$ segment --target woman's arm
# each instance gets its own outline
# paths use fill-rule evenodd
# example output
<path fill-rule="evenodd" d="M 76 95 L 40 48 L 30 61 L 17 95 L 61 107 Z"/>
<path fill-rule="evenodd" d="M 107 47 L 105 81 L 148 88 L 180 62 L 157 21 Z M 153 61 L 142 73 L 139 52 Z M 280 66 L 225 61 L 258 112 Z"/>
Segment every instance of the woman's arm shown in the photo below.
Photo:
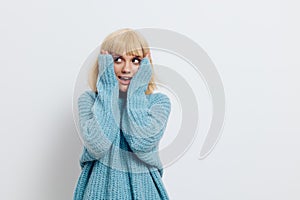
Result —
<path fill-rule="evenodd" d="M 169 98 L 165 94 L 159 93 L 148 95 L 145 94 L 152 72 L 149 60 L 145 57 L 142 61 L 138 71 L 132 79 L 128 88 L 127 103 L 122 120 L 122 131 L 133 152 L 141 159 L 149 164 L 158 166 L 159 164 L 157 153 L 158 145 L 166 127 L 171 108 L 171 104 Z"/>
<path fill-rule="evenodd" d="M 148 99 L 145 94 L 139 96 L 137 93 L 129 99 L 124 114 L 122 122 L 122 130 L 127 141 L 131 147 L 132 150 L 136 152 L 146 152 L 150 151 L 157 146 L 161 138 L 166 127 L 170 111 L 171 106 L 169 98 L 165 95 L 161 93 L 152 94 L 153 96 Z"/>
<path fill-rule="evenodd" d="M 118 102 L 119 89 L 117 80 L 115 76 L 113 64 L 113 58 L 109 55 L 100 54 L 98 58 L 99 69 L 99 73 L 97 81 L 97 87 L 98 95 L 91 91 L 86 91 L 79 97 L 78 102 L 80 132 L 84 145 L 83 153 L 79 163 L 83 166 L 84 162 L 101 159 L 109 149 L 120 132 L 120 120 Z"/>

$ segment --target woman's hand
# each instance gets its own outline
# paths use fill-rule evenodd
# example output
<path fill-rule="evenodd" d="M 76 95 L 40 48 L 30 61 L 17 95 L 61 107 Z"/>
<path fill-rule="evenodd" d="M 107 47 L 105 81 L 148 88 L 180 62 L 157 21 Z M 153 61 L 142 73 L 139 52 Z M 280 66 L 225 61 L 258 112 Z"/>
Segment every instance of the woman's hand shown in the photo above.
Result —
<path fill-rule="evenodd" d="M 101 51 L 100 50 L 101 54 L 109 54 L 108 51 L 102 50 Z"/>
<path fill-rule="evenodd" d="M 147 57 L 150 61 L 151 52 L 150 54 L 150 50 L 145 56 L 146 59 Z"/>

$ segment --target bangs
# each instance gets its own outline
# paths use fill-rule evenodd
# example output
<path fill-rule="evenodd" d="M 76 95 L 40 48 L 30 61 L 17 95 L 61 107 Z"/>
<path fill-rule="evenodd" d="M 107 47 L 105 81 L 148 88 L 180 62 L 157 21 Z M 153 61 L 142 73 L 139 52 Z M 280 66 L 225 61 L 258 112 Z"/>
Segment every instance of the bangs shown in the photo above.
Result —
<path fill-rule="evenodd" d="M 120 33 L 107 39 L 102 45 L 102 49 L 104 49 L 110 52 L 110 53 L 114 53 L 119 55 L 123 55 L 123 53 L 126 53 L 126 55 L 144 57 L 147 52 L 149 51 L 148 49 L 148 45 L 144 38 L 140 35 L 132 31 L 125 31 L 127 32 Z"/>

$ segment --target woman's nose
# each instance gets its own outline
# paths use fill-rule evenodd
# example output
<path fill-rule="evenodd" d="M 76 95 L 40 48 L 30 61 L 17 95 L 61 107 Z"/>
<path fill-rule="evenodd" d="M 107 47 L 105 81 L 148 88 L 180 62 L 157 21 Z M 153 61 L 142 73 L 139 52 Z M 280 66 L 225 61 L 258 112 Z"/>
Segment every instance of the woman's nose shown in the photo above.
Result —
<path fill-rule="evenodd" d="M 125 63 L 122 69 L 122 72 L 126 73 L 130 73 L 130 69 L 131 65 L 130 67 L 130 62 L 125 62 Z"/>

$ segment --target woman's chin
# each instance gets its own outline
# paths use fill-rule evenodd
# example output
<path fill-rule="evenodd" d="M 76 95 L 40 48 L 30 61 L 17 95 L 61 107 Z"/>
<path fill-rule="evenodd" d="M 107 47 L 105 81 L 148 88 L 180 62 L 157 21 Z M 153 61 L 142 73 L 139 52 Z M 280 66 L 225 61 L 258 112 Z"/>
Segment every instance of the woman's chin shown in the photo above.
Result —
<path fill-rule="evenodd" d="M 123 92 L 127 92 L 128 86 L 130 85 L 125 85 L 119 84 L 119 90 Z"/>

